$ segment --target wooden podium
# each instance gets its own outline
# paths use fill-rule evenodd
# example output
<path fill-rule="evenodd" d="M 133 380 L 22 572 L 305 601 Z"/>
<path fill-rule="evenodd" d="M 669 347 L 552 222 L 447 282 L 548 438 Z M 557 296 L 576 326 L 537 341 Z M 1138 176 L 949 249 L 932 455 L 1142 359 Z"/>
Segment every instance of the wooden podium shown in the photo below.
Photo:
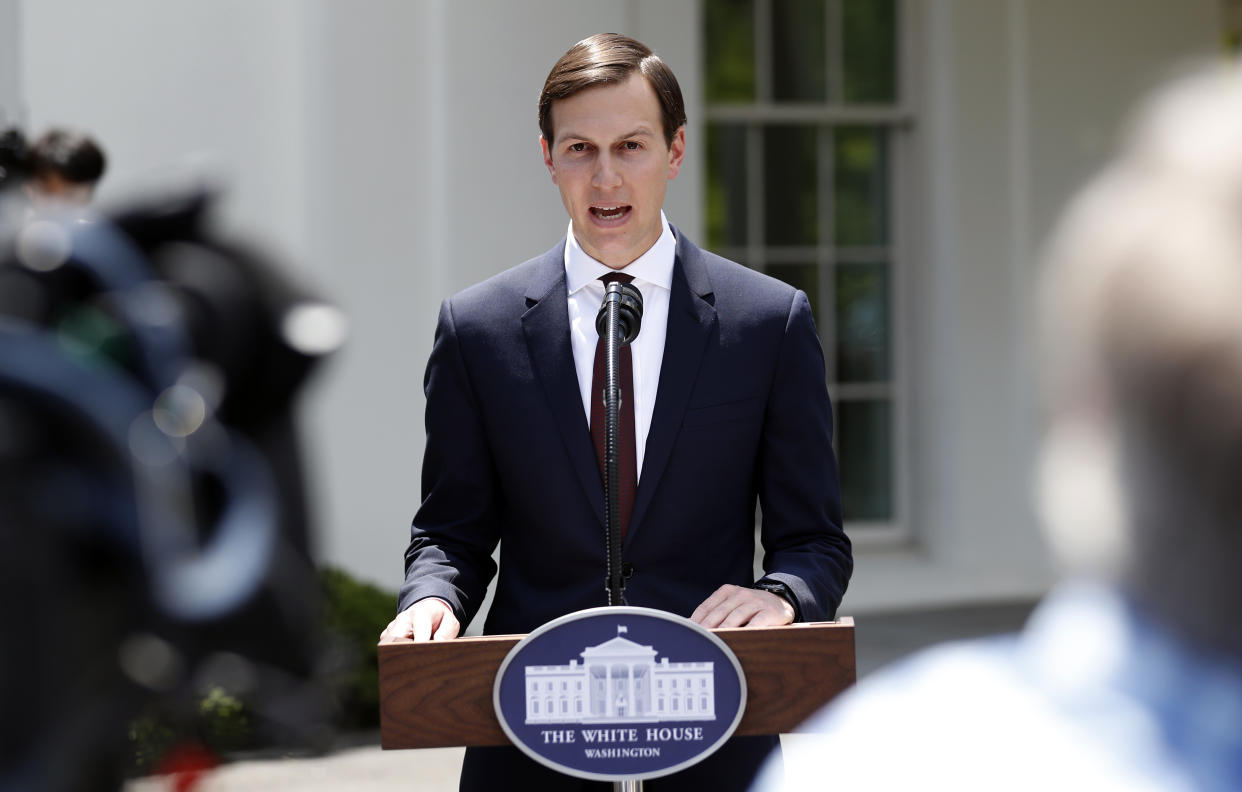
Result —
<path fill-rule="evenodd" d="M 378 646 L 382 749 L 504 745 L 510 743 L 498 721 L 493 708 L 493 684 L 501 662 L 523 635 L 460 638 L 452 641 L 415 644 L 410 640 Z M 797 731 L 808 717 L 856 680 L 854 626 L 853 619 L 765 628 L 713 629 L 737 656 L 746 678 L 747 705 L 735 735 L 779 734 Z"/>

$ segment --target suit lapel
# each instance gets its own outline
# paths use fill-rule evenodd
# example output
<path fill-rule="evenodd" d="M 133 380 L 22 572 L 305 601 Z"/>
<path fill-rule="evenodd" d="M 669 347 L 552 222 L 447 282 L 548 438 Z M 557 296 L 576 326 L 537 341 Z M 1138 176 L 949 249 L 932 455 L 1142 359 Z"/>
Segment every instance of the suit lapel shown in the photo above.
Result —
<path fill-rule="evenodd" d="M 627 539 L 631 542 L 641 524 L 666 467 L 680 428 L 708 341 L 717 323 L 713 292 L 699 248 L 676 231 L 678 241 L 671 292 L 664 354 L 661 366 L 660 379 L 649 432 L 641 477 Z"/>
<path fill-rule="evenodd" d="M 564 247 L 563 243 L 538 260 L 535 274 L 527 288 L 526 297 L 527 309 L 522 318 L 523 329 L 533 369 L 543 388 L 570 462 L 602 527 L 604 520 L 604 508 L 601 481 L 580 394 L 570 337 L 567 303 L 567 288 L 564 267 Z"/>

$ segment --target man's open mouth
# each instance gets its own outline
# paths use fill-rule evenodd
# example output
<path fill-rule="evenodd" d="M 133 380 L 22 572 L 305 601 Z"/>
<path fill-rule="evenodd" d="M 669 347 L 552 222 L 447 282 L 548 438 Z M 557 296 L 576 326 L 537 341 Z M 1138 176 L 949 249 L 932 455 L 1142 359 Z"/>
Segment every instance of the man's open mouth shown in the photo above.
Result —
<path fill-rule="evenodd" d="M 630 212 L 632 208 L 630 205 L 615 205 L 617 206 L 595 207 L 591 207 L 589 211 L 596 217 L 602 220 L 609 221 L 620 219 Z"/>

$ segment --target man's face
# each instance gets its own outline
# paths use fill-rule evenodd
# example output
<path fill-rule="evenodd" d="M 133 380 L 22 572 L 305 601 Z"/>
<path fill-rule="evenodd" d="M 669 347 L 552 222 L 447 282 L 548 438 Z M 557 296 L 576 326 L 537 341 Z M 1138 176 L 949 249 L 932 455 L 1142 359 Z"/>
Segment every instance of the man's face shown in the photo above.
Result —
<path fill-rule="evenodd" d="M 684 128 L 678 128 L 670 146 L 665 144 L 659 104 L 654 89 L 642 74 L 637 71 L 624 82 L 591 88 L 554 103 L 550 111 L 555 140 L 540 139 L 544 160 L 573 223 L 575 238 L 586 252 L 612 269 L 621 269 L 648 250 L 661 234 L 660 214 L 668 181 L 677 176 L 685 150 Z"/>

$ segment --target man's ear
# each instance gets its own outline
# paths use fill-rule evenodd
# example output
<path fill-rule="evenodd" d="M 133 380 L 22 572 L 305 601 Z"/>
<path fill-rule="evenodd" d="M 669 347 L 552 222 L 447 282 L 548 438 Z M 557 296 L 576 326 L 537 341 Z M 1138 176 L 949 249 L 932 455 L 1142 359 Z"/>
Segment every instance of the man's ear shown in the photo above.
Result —
<path fill-rule="evenodd" d="M 685 129 L 684 125 L 677 129 L 669 146 L 669 167 L 668 180 L 674 180 L 678 174 L 685 155 Z"/>
<path fill-rule="evenodd" d="M 552 158 L 548 142 L 544 136 L 540 135 L 540 146 L 545 166 L 550 174 L 553 183 L 556 184 L 557 182 L 556 170 Z"/>

